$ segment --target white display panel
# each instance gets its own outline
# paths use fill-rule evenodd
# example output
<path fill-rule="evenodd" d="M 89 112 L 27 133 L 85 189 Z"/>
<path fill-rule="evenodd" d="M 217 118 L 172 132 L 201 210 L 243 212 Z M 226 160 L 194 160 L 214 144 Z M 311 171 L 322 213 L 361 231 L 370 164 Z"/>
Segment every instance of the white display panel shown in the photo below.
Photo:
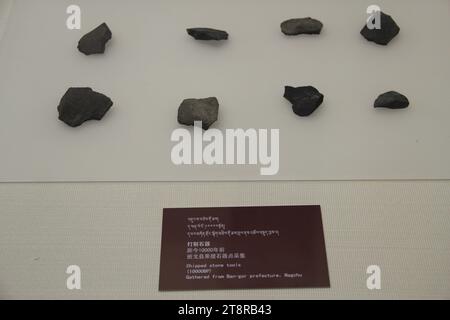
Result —
<path fill-rule="evenodd" d="M 450 37 L 450 4 L 447 0 L 423 1 L 377 1 L 383 10 L 392 15 L 401 28 L 400 35 L 385 48 L 368 42 L 358 34 L 365 20 L 365 9 L 373 3 L 359 0 L 281 1 L 271 0 L 221 1 L 217 0 L 77 1 L 82 9 L 82 31 L 70 31 L 65 27 L 66 9 L 72 1 L 38 1 L 16 0 L 13 6 L 0 47 L 0 182 L 29 181 L 148 181 L 171 180 L 260 180 L 450 179 Z M 230 128 L 280 128 L 280 170 L 277 176 L 260 176 L 260 166 L 175 166 L 171 161 L 171 134 L 177 127 L 177 108 L 184 98 L 216 96 L 221 103 L 219 121 L 213 127 L 224 130 Z M 101 122 L 90 122 L 74 130 L 58 120 L 56 108 L 64 92 L 71 86 L 89 86 L 111 97 L 116 104 Z M 325 103 L 309 118 L 298 118 L 283 97 L 283 86 L 315 85 L 325 96 Z M 75 49 L 79 38 L 102 22 L 107 22 L 114 35 L 105 55 L 86 57 Z M 306 16 L 317 18 L 325 24 L 321 36 L 285 37 L 278 26 L 285 19 Z M 196 26 L 216 27 L 230 32 L 229 42 L 217 44 L 196 42 L 186 34 L 185 28 Z M 372 105 L 378 94 L 394 89 L 408 96 L 412 105 L 406 110 L 374 110 Z"/>

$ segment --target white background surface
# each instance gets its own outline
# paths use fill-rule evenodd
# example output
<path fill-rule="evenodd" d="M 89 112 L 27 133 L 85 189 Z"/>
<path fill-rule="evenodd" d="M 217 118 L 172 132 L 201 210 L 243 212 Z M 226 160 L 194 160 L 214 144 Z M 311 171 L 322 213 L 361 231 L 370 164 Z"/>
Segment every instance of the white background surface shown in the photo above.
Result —
<path fill-rule="evenodd" d="M 417 0 L 378 1 L 381 8 L 394 17 L 402 29 L 400 34 L 387 48 L 367 42 L 359 33 L 366 19 L 365 9 L 373 2 L 354 0 L 343 1 L 325 0 L 318 1 L 264 0 L 229 1 L 215 0 L 89 1 L 77 0 L 82 9 L 82 31 L 69 31 L 65 26 L 66 8 L 72 1 L 36 1 L 16 0 L 0 51 L 0 151 L 0 181 L 142 181 L 183 180 L 253 180 L 270 178 L 277 180 L 421 179 L 450 179 L 450 130 L 447 122 L 450 117 L 450 62 L 449 58 L 450 3 L 446 0 L 425 1 Z M 221 102 L 220 119 L 215 128 L 280 128 L 280 173 L 272 177 L 261 177 L 257 166 L 217 166 L 175 167 L 170 160 L 170 134 L 179 126 L 176 120 L 178 106 L 184 98 L 217 96 Z M 116 105 L 100 123 L 92 122 L 74 130 L 57 120 L 56 107 L 65 91 L 72 86 L 90 86 L 112 98 Z M 305 119 L 297 117 L 283 96 L 284 85 L 314 85 L 326 95 L 326 101 L 312 117 Z M 76 46 L 80 37 L 104 21 L 108 23 L 114 35 L 105 55 L 87 57 L 77 51 Z M 299 16 L 312 16 L 323 21 L 325 26 L 321 36 L 287 37 L 281 34 L 279 25 L 283 20 Z M 373 103 L 378 94 L 394 89 L 407 95 L 412 102 L 409 110 L 374 110 Z M 193 26 L 208 26 L 226 29 L 230 32 L 230 41 L 217 44 L 196 42 L 184 30 Z"/>
<path fill-rule="evenodd" d="M 80 183 L 64 183 L 0 184 L 0 299 L 21 298 L 137 298 L 142 299 L 161 298 L 286 299 L 331 298 L 450 298 L 450 181 L 368 182 L 216 182 Z M 282 205 L 321 204 L 322 208 L 331 281 L 331 289 L 209 291 L 205 292 L 157 293 L 158 283 L 162 209 L 166 207 L 263 205 Z M 365 269 L 372 264 L 378 264 L 382 269 L 382 291 L 367 291 Z M 82 269 L 82 291 L 66 290 L 66 267 L 77 263 Z M 4 14 L 7 0 L 0 2 L 0 13 Z"/>

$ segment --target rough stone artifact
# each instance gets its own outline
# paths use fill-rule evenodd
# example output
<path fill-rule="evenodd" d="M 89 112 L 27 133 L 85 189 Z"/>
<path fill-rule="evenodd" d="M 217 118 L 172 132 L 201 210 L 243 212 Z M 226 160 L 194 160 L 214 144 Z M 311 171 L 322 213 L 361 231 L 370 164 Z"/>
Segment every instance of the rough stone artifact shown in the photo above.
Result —
<path fill-rule="evenodd" d="M 109 28 L 105 22 L 95 29 L 82 37 L 79 42 L 78 46 L 78 50 L 86 55 L 101 54 L 105 52 L 105 47 L 107 42 L 112 38 L 112 34 Z"/>
<path fill-rule="evenodd" d="M 202 126 L 204 130 L 208 130 L 211 125 L 218 120 L 219 103 L 216 97 L 209 97 L 211 98 L 199 99 L 187 99 L 183 101 L 179 108 L 178 113 L 178 122 L 184 125 L 193 126 L 195 121 L 202 121 Z"/>
<path fill-rule="evenodd" d="M 308 17 L 306 18 L 292 19 L 285 21 L 281 24 L 281 29 L 284 34 L 290 36 L 304 34 L 320 34 L 323 27 L 323 24 L 318 20 Z"/>
<path fill-rule="evenodd" d="M 375 102 L 374 105 L 375 109 L 376 108 L 402 109 L 407 108 L 409 105 L 409 101 L 407 97 L 399 93 L 394 91 L 390 91 L 383 94 L 378 97 Z"/>
<path fill-rule="evenodd" d="M 295 87 L 286 86 L 284 96 L 287 100 L 291 102 L 294 113 L 302 117 L 305 117 L 310 115 L 322 104 L 324 99 L 324 95 L 320 93 L 317 89 L 311 86 L 300 87 L 294 88 Z"/>
<path fill-rule="evenodd" d="M 59 119 L 71 127 L 77 127 L 89 120 L 101 120 L 105 114 L 109 111 L 113 104 L 110 98 L 100 93 L 95 92 L 90 88 L 69 88 L 68 90 L 62 98 L 57 109 L 59 113 Z"/>
<path fill-rule="evenodd" d="M 225 31 L 208 28 L 190 28 L 186 30 L 188 34 L 197 40 L 214 40 L 218 41 L 223 40 L 228 40 L 229 34 Z"/>
<path fill-rule="evenodd" d="M 392 17 L 380 11 L 380 29 L 375 28 L 373 29 L 369 29 L 366 22 L 366 24 L 361 31 L 361 35 L 369 41 L 374 42 L 381 45 L 386 45 L 394 38 L 399 34 L 400 30 L 399 26 L 395 22 Z"/>

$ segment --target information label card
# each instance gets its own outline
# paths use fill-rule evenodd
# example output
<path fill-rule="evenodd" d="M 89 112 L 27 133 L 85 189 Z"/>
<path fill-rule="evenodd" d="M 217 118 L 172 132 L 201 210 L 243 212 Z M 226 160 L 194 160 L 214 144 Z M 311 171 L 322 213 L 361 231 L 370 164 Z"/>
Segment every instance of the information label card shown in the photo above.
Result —
<path fill-rule="evenodd" d="M 320 206 L 284 206 L 280 207 L 249 207 L 164 209 L 163 223 L 159 291 L 188 290 L 280 288 L 299 288 L 330 287 L 328 268 Z"/>

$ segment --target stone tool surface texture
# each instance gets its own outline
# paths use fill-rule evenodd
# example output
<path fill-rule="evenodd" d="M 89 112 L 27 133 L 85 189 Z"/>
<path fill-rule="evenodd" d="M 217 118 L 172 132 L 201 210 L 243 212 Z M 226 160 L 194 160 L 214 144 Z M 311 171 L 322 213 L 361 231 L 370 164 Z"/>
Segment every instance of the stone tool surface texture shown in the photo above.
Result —
<path fill-rule="evenodd" d="M 226 31 L 209 28 L 189 28 L 188 30 L 187 28 L 187 33 L 195 39 L 198 40 L 210 41 L 212 40 L 219 41 L 224 40 L 228 40 L 229 36 L 229 35 Z"/>
<path fill-rule="evenodd" d="M 317 89 L 311 86 L 296 87 L 286 86 L 284 96 L 288 101 L 292 103 L 292 107 L 295 114 L 302 117 L 306 117 L 310 115 L 323 103 L 324 99 L 324 95 L 320 93 Z"/>
<path fill-rule="evenodd" d="M 104 54 L 107 42 L 112 38 L 112 33 L 106 23 L 102 23 L 102 24 L 90 32 L 84 35 L 80 40 L 78 44 L 78 50 L 86 55 L 99 54 Z"/>
<path fill-rule="evenodd" d="M 316 34 L 320 34 L 322 30 L 323 26 L 322 22 L 316 19 L 310 17 L 305 18 L 301 18 L 291 19 L 284 21 L 281 25 L 281 29 L 284 34 L 290 36 L 305 34 L 313 35 Z"/>
<path fill-rule="evenodd" d="M 374 104 L 375 109 L 376 108 L 380 108 L 399 109 L 403 109 L 408 107 L 410 103 L 407 97 L 395 91 L 390 91 L 380 95 L 376 100 Z"/>
<path fill-rule="evenodd" d="M 367 40 L 375 43 L 381 45 L 387 45 L 400 33 L 400 28 L 390 15 L 380 12 L 380 28 L 369 29 L 366 23 L 360 33 Z"/>
<path fill-rule="evenodd" d="M 77 127 L 90 120 L 101 120 L 113 105 L 112 100 L 106 96 L 100 93 L 94 91 L 90 88 L 69 88 L 61 100 L 57 109 L 59 113 L 59 119 L 71 127 Z"/>
<path fill-rule="evenodd" d="M 217 98 L 213 97 L 201 99 L 187 99 L 183 101 L 178 110 L 178 123 L 189 126 L 193 126 L 194 122 L 201 121 L 204 130 L 208 130 L 213 123 L 217 121 L 218 117 L 219 107 L 219 103 Z"/>

